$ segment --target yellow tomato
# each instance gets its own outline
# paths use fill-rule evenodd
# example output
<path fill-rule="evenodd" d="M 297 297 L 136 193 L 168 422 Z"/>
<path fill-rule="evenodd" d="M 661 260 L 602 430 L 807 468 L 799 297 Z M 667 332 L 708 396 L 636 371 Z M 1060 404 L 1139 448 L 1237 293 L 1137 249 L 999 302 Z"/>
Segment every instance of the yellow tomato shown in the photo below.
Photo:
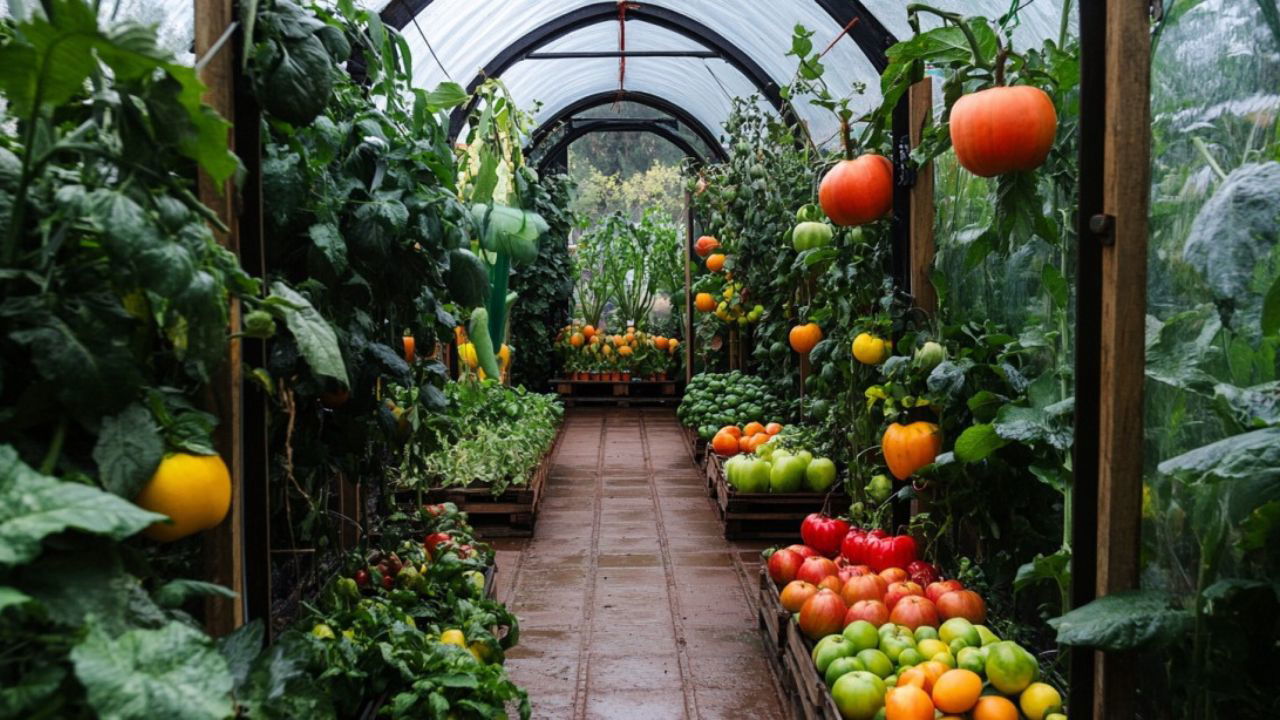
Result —
<path fill-rule="evenodd" d="M 860 362 L 867 365 L 880 365 L 890 356 L 890 345 L 888 341 L 864 332 L 856 336 L 852 344 L 852 354 Z"/>
<path fill-rule="evenodd" d="M 1019 699 L 1019 704 L 1023 712 L 1029 720 L 1045 720 L 1047 715 L 1060 711 L 1062 706 L 1062 699 L 1060 693 L 1053 687 L 1045 683 L 1035 682 L 1028 686 L 1022 693 Z"/>
<path fill-rule="evenodd" d="M 455 645 L 466 649 L 467 645 L 464 634 L 459 630 L 455 629 L 447 629 L 441 633 L 440 640 L 442 644 L 446 644 Z"/>
<path fill-rule="evenodd" d="M 205 456 L 174 452 L 164 458 L 147 484 L 133 501 L 138 507 L 168 516 L 173 523 L 155 523 L 142 532 L 148 537 L 161 542 L 170 542 L 217 526 L 225 517 L 231 505 L 231 481 L 228 468 L 219 455 Z"/>

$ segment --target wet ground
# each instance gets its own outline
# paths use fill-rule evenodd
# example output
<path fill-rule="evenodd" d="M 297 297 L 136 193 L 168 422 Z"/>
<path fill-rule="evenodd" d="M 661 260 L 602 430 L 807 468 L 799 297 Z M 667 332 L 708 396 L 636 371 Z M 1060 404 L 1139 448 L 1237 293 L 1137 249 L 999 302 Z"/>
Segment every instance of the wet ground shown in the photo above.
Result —
<path fill-rule="evenodd" d="M 652 719 L 770 719 L 784 716 L 759 637 L 754 606 L 760 544 L 724 541 L 699 468 L 694 464 L 672 411 L 644 409 L 570 409 L 532 540 L 498 541 L 498 594 L 521 619 L 520 645 L 508 655 L 507 666 L 514 679 L 530 693 L 534 718 L 580 720 L 600 718 Z"/>

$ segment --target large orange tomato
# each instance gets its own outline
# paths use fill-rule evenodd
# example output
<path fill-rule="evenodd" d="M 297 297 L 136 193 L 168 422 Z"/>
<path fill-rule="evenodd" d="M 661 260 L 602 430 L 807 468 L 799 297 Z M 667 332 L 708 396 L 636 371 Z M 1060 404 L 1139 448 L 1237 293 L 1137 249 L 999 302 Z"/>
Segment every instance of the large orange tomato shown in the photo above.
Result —
<path fill-rule="evenodd" d="M 839 595 L 828 589 L 820 589 L 818 593 L 806 601 L 800 611 L 798 623 L 802 632 L 813 641 L 829 635 L 839 633 L 844 626 L 843 622 L 848 608 Z"/>
<path fill-rule="evenodd" d="M 700 257 L 706 258 L 714 249 L 721 247 L 719 242 L 715 237 L 709 236 L 701 236 L 696 241 L 694 247 L 696 254 Z"/>
<path fill-rule="evenodd" d="M 922 625 L 937 627 L 939 623 L 938 613 L 933 603 L 923 596 L 909 595 L 900 599 L 895 605 L 890 614 L 890 622 L 910 628 L 913 632 Z"/>
<path fill-rule="evenodd" d="M 818 592 L 818 588 L 813 584 L 800 580 L 793 580 L 784 587 L 780 594 L 779 601 L 783 608 L 792 613 L 799 612 L 806 602 Z"/>
<path fill-rule="evenodd" d="M 852 160 L 842 160 L 825 175 L 819 187 L 819 202 L 826 215 L 837 225 L 850 226 L 866 224 L 882 218 L 891 210 L 893 198 L 893 170 L 890 161 L 882 155 L 867 154 Z"/>
<path fill-rule="evenodd" d="M 921 468 L 932 463 L 941 450 L 942 441 L 938 426 L 928 422 L 918 421 L 905 426 L 894 422 L 887 428 L 882 437 L 882 451 L 891 473 L 900 480 L 905 480 Z"/>
<path fill-rule="evenodd" d="M 709 272 L 720 272 L 724 267 L 726 256 L 721 253 L 716 253 L 706 257 L 706 266 Z"/>
<path fill-rule="evenodd" d="M 823 334 L 821 328 L 815 323 L 811 322 L 804 325 L 797 325 L 792 328 L 789 335 L 789 341 L 792 348 L 798 353 L 807 354 L 822 340 Z"/>
<path fill-rule="evenodd" d="M 1043 164 L 1053 144 L 1057 128 L 1057 119 L 1052 100 L 1042 89 L 1029 86 L 992 87 L 963 96 L 954 103 L 950 116 L 950 136 L 959 163 L 973 174 L 988 177 L 1015 171 L 1031 171 Z"/>
<path fill-rule="evenodd" d="M 911 684 L 889 689 L 886 695 L 885 702 L 886 720 L 933 720 L 935 708 L 929 694 L 922 689 Z"/>
<path fill-rule="evenodd" d="M 739 452 L 739 446 L 738 439 L 732 435 L 722 431 L 714 436 L 712 442 L 712 448 L 718 455 L 726 457 L 734 455 Z"/>
<path fill-rule="evenodd" d="M 933 683 L 932 698 L 938 709 L 948 713 L 964 713 L 974 706 L 981 694 L 983 683 L 982 678 L 972 671 L 962 669 L 953 669 L 944 673 Z"/>
<path fill-rule="evenodd" d="M 944 593 L 936 602 L 939 614 L 943 620 L 960 617 L 968 620 L 975 625 L 983 624 L 986 619 L 986 608 L 984 600 L 978 593 L 971 590 L 958 590 Z"/>
<path fill-rule="evenodd" d="M 887 583 L 878 575 L 870 574 L 850 577 L 845 583 L 841 593 L 843 598 L 847 603 L 852 604 L 862 600 L 872 600 L 882 602 L 887 588 Z"/>
<path fill-rule="evenodd" d="M 695 307 L 701 312 L 712 312 L 716 307 L 716 301 L 710 293 L 703 292 L 697 294 L 695 298 Z"/>

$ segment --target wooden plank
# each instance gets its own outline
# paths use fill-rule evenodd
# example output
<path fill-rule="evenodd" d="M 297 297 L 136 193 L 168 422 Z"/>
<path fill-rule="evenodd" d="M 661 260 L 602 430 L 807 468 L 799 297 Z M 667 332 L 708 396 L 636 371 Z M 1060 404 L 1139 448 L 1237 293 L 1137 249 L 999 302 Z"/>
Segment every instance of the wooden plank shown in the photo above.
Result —
<path fill-rule="evenodd" d="M 1114 244 L 1103 249 L 1100 383 L 1097 596 L 1138 587 L 1143 457 L 1133 449 L 1134 439 L 1143 438 L 1144 351 L 1148 230 L 1147 217 L 1150 187 L 1150 21 L 1148 0 L 1112 0 L 1107 5 L 1106 80 L 1106 129 L 1104 147 L 1104 212 L 1114 219 Z M 1094 718 L 1133 718 L 1137 664 L 1122 654 L 1100 654 L 1095 671 Z"/>
<path fill-rule="evenodd" d="M 933 164 L 931 162 L 918 169 L 911 193 L 909 224 L 909 290 L 915 301 L 916 306 L 930 313 L 937 312 L 937 295 L 929 277 L 935 257 L 934 228 L 934 181 Z M 913 149 L 921 143 L 924 129 L 932 122 L 933 99 L 932 90 L 932 78 L 926 77 L 910 87 L 908 94 L 910 127 L 909 132 L 910 142 Z"/>
<path fill-rule="evenodd" d="M 241 395 L 242 342 L 234 337 L 240 330 L 240 304 L 233 299 L 229 312 L 231 337 L 225 368 L 212 380 L 212 404 L 220 420 L 214 437 L 219 451 L 228 465 L 232 481 L 232 506 L 226 520 L 216 528 L 204 535 L 203 550 L 206 580 L 225 586 L 237 594 L 233 599 L 210 595 L 205 602 L 205 628 L 215 636 L 227 634 L 244 623 L 243 507 L 244 467 L 242 432 L 243 421 Z M 204 100 L 225 118 L 235 118 L 234 90 L 236 81 L 234 43 L 225 43 L 203 68 L 199 76 L 208 89 Z M 233 0 L 196 0 L 194 11 L 194 48 L 196 56 L 203 60 L 234 21 Z M 198 199 L 213 210 L 229 229 L 227 233 L 216 232 L 218 242 L 239 256 L 237 218 L 234 206 L 234 188 L 231 182 L 217 183 L 201 172 L 198 184 Z M 234 146 L 234 138 L 228 130 L 229 142 Z"/>

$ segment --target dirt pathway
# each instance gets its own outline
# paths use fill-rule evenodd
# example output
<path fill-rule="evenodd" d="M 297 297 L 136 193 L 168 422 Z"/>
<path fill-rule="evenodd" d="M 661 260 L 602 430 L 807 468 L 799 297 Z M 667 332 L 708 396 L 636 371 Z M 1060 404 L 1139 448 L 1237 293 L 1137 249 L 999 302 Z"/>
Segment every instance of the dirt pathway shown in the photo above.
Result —
<path fill-rule="evenodd" d="M 580 720 L 600 718 L 676 720 L 749 718 L 764 720 L 784 717 L 759 639 L 753 602 L 760 545 L 725 542 L 698 469 L 693 462 L 670 410 L 570 410 L 533 540 L 498 542 L 499 595 L 521 619 L 521 642 L 508 656 L 507 666 L 515 680 L 530 693 L 534 718 Z"/>

